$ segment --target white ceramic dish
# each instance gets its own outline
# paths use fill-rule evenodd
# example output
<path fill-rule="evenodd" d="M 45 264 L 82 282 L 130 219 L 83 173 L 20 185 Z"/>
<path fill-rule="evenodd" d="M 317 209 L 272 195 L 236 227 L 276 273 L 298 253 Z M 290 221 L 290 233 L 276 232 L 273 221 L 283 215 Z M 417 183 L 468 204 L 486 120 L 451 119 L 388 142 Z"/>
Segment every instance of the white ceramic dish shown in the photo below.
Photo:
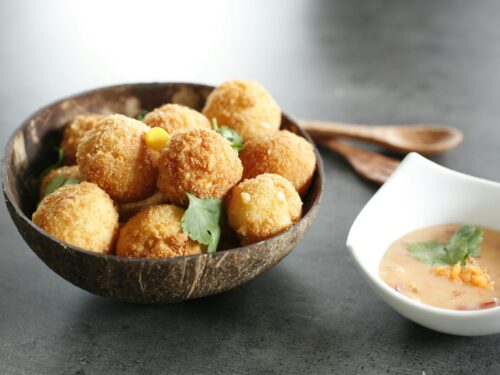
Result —
<path fill-rule="evenodd" d="M 393 241 L 413 230 L 434 225 L 452 223 L 467 223 L 482 226 L 500 231 L 500 184 L 460 173 L 441 166 L 413 152 L 407 156 L 389 179 L 363 208 L 351 227 L 347 241 L 347 246 L 359 269 L 373 289 L 393 308 L 407 318 L 423 326 L 445 333 L 468 336 L 493 334 L 500 332 L 500 307 L 470 311 L 458 311 L 429 306 L 406 297 L 389 286 L 379 277 L 379 265 L 384 252 Z"/>

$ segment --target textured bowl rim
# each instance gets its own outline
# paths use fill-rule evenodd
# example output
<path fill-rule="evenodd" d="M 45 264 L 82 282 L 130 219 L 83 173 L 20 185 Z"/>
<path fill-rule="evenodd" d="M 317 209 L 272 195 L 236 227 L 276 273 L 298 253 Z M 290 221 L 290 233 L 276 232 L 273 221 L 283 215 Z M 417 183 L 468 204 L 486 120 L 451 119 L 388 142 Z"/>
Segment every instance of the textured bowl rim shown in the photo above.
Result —
<path fill-rule="evenodd" d="M 180 259 L 215 256 L 221 256 L 229 252 L 244 251 L 250 250 L 257 244 L 278 238 L 284 235 L 300 222 L 304 220 L 315 211 L 314 208 L 320 204 L 322 194 L 324 187 L 324 175 L 323 162 L 320 154 L 310 135 L 292 118 L 282 111 L 282 115 L 292 122 L 300 131 L 300 135 L 308 141 L 313 147 L 314 152 L 316 156 L 316 162 L 315 179 L 319 179 L 319 188 L 316 196 L 309 208 L 308 212 L 289 228 L 282 232 L 259 242 L 228 249 L 217 251 L 213 253 L 205 253 L 169 258 L 142 258 L 126 257 L 113 254 L 109 254 L 94 252 L 68 243 L 58 239 L 47 232 L 35 224 L 31 219 L 26 216 L 17 203 L 8 187 L 8 174 L 7 170 L 9 158 L 12 153 L 13 145 L 15 137 L 25 128 L 26 128 L 32 119 L 47 108 L 62 102 L 80 97 L 81 96 L 93 94 L 103 90 L 145 86 L 149 87 L 154 86 L 183 85 L 213 90 L 214 86 L 199 83 L 177 82 L 173 81 L 169 82 L 156 82 L 151 82 L 127 83 L 105 86 L 87 90 L 55 100 L 39 108 L 32 113 L 16 127 L 8 139 L 1 162 L 1 168 L 2 188 L 5 196 L 14 209 L 17 215 L 31 227 L 31 229 L 36 231 L 40 234 L 60 244 L 64 247 L 95 257 L 127 262 L 174 262 Z"/>

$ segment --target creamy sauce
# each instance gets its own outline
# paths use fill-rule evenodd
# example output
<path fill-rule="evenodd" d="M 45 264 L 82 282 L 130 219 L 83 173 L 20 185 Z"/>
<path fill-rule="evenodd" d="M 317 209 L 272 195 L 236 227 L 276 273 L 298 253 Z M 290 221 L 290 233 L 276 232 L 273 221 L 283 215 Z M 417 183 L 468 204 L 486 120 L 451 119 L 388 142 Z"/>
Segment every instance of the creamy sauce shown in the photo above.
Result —
<path fill-rule="evenodd" d="M 494 286 L 490 289 L 482 288 L 468 284 L 457 282 L 435 274 L 436 266 L 423 263 L 411 255 L 407 249 L 408 243 L 425 242 L 432 240 L 445 243 L 461 225 L 455 224 L 449 224 L 430 227 L 414 231 L 393 242 L 384 255 L 380 264 L 380 277 L 389 285 L 401 293 L 413 299 L 429 305 L 451 309 L 465 310 L 495 307 L 500 299 L 500 232 L 487 229 L 484 229 L 484 239 L 482 243 L 480 255 L 475 258 L 479 266 L 486 269 Z"/>

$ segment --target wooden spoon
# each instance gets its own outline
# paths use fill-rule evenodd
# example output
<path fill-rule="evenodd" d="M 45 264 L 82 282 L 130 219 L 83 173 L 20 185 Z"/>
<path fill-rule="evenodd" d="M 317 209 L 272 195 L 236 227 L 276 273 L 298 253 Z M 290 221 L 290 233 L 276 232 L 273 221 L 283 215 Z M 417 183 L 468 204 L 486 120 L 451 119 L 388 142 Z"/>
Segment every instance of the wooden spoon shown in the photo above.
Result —
<path fill-rule="evenodd" d="M 348 143 L 338 141 L 334 138 L 326 138 L 324 137 L 314 140 L 318 143 L 340 154 L 350 163 L 353 168 L 359 175 L 368 180 L 380 185 L 385 182 L 400 163 L 398 160 L 387 157 L 375 152 L 370 152 L 354 146 Z"/>
<path fill-rule="evenodd" d="M 414 151 L 425 155 L 429 155 L 447 151 L 455 147 L 462 141 L 463 137 L 462 133 L 457 129 L 445 126 L 437 125 L 410 125 L 398 126 L 376 125 L 372 126 L 360 125 L 356 125 L 334 122 L 308 121 L 301 121 L 300 124 L 316 141 L 326 137 L 341 136 L 376 144 L 386 149 L 399 153 L 408 153 Z"/>

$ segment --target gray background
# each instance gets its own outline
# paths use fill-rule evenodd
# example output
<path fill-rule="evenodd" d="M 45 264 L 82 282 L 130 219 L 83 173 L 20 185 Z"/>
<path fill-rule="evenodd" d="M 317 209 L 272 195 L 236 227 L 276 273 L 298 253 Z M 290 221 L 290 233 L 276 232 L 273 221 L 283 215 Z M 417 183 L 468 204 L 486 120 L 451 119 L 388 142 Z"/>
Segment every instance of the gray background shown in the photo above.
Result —
<path fill-rule="evenodd" d="M 0 144 L 3 150 L 8 134 L 36 108 L 68 94 L 103 85 L 142 81 L 194 81 L 214 84 L 236 76 L 260 80 L 288 113 L 298 117 L 368 123 L 442 123 L 459 127 L 465 134 L 465 141 L 459 148 L 434 160 L 456 170 L 500 181 L 499 151 L 500 89 L 500 1 L 452 1 L 205 1 L 163 2 L 139 1 L 0 1 Z M 10 220 L 4 204 L 0 205 L 0 374 L 182 373 L 241 374 L 399 373 L 404 374 L 499 373 L 500 337 L 459 338 L 426 330 L 401 317 L 376 297 L 362 280 L 344 246 L 350 223 L 377 188 L 357 178 L 342 159 L 325 150 L 323 154 L 327 178 L 320 216 L 299 246 L 279 265 L 257 279 L 237 289 L 217 296 L 170 306 L 141 306 L 113 302 L 81 291 L 55 275 L 27 248 Z"/>

